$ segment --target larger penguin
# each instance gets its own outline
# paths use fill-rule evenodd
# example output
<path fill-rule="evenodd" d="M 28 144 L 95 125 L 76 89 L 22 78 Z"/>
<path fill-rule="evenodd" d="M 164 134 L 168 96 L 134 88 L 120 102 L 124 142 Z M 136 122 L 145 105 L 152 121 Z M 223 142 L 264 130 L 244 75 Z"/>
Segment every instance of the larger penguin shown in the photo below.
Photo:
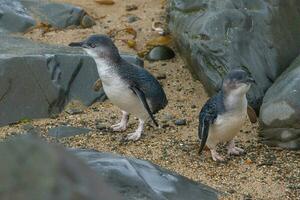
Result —
<path fill-rule="evenodd" d="M 198 135 L 200 140 L 201 138 L 200 154 L 206 144 L 209 149 L 210 149 L 213 161 L 224 161 L 224 158 L 217 153 L 216 148 L 218 143 L 225 142 L 229 142 L 228 147 L 228 154 L 238 155 L 244 152 L 244 150 L 235 146 L 234 137 L 238 134 L 240 129 L 242 126 L 247 114 L 247 101 L 246 94 L 250 88 L 251 84 L 255 82 L 246 72 L 240 69 L 237 69 L 230 71 L 224 79 L 222 85 L 222 89 L 214 96 L 209 99 L 203 107 L 200 112 L 199 117 L 199 122 Z"/>
<path fill-rule="evenodd" d="M 158 125 L 153 115 L 163 108 L 167 105 L 167 99 L 163 89 L 159 83 L 148 71 L 141 67 L 133 65 L 122 59 L 117 48 L 109 37 L 105 35 L 93 35 L 81 42 L 74 42 L 69 44 L 69 46 L 78 46 L 83 47 L 86 52 L 95 60 L 100 79 L 101 79 L 104 91 L 113 104 L 119 107 L 122 111 L 122 118 L 120 122 L 112 126 L 113 131 L 122 131 L 126 130 L 129 117 L 129 112 L 139 118 L 139 125 L 135 132 L 128 135 L 126 139 L 133 140 L 138 140 L 141 136 L 146 121 L 150 118 L 157 127 Z"/>

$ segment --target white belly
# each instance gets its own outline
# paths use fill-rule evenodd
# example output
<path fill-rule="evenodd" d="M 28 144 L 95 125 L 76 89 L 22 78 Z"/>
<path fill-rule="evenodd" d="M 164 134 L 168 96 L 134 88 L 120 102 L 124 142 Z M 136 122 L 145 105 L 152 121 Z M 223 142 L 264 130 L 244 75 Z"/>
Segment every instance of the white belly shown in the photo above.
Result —
<path fill-rule="evenodd" d="M 142 103 L 129 87 L 128 85 L 120 80 L 116 79 L 113 83 L 114 84 L 103 84 L 103 88 L 107 96 L 113 104 L 117 106 L 121 109 L 129 113 L 133 114 L 139 118 L 146 120 L 148 117 L 148 115 Z"/>
<path fill-rule="evenodd" d="M 124 81 L 123 81 L 115 70 L 114 66 L 112 66 L 107 62 L 103 60 L 96 57 L 93 52 L 87 51 L 87 53 L 94 57 L 99 75 L 100 79 L 101 79 L 103 88 L 107 96 L 112 103 L 117 106 L 121 109 L 127 112 L 135 115 L 135 116 L 144 120 L 148 119 L 148 114 L 142 103 L 129 87 L 129 85 Z"/>
<path fill-rule="evenodd" d="M 227 142 L 233 139 L 239 132 L 242 127 L 244 121 L 246 116 L 246 112 L 242 112 L 240 113 L 229 113 L 222 115 L 218 116 L 214 124 L 210 126 L 207 142 L 208 147 L 213 147 L 222 142 Z"/>

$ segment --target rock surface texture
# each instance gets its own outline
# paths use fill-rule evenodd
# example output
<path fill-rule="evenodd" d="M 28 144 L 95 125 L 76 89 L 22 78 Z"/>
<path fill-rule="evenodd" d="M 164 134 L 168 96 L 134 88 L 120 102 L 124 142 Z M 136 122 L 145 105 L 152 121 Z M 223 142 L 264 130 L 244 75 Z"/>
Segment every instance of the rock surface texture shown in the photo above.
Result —
<path fill-rule="evenodd" d="M 187 0 L 171 0 L 169 4 L 169 27 L 174 37 L 180 52 L 190 68 L 195 77 L 201 80 L 209 93 L 214 93 L 218 88 L 225 73 L 230 69 L 237 66 L 241 66 L 250 72 L 258 84 L 253 86 L 250 91 L 248 97 L 251 106 L 258 110 L 261 104 L 264 94 L 276 79 L 289 65 L 298 55 L 300 48 L 300 5 L 300 1 L 296 0 L 276 0 L 272 1 L 258 0 Z"/>
<path fill-rule="evenodd" d="M 260 114 L 260 119 L 262 123 L 263 129 L 260 135 L 263 137 L 263 141 L 270 145 L 275 146 L 292 149 L 300 149 L 300 55 L 291 65 L 275 82 L 270 89 L 266 92 L 261 109 Z"/>
<path fill-rule="evenodd" d="M 140 200 L 164 200 L 168 199 L 177 200 L 187 199 L 208 200 L 218 199 L 216 191 L 204 185 L 195 182 L 145 161 L 136 159 L 123 157 L 118 155 L 85 150 L 73 149 L 67 152 L 61 147 L 50 145 L 28 136 L 24 136 L 21 138 L 13 138 L 8 141 L 0 143 L 0 155 L 3 163 L 0 165 L 1 187 L 0 199 L 27 200 L 37 200 L 41 199 L 56 200 L 96 200 L 100 199 L 115 200 L 121 199 Z M 74 154 L 87 163 L 85 164 L 73 155 L 70 154 Z"/>
<path fill-rule="evenodd" d="M 197 183 L 177 174 L 159 167 L 147 161 L 140 160 L 133 158 L 129 158 L 109 153 L 101 153 L 92 151 L 76 150 L 72 150 L 75 154 L 84 160 L 104 179 L 106 183 L 112 186 L 118 192 L 122 195 L 124 199 L 137 200 L 143 199 L 146 200 L 165 200 L 169 199 L 176 200 L 181 200 L 185 199 L 194 200 L 212 200 L 217 199 L 217 192 L 214 190 L 202 184 Z"/>
<path fill-rule="evenodd" d="M 86 28 L 96 25 L 94 21 L 82 8 L 71 5 L 70 4 L 52 3 L 46 0 L 1 0 L 0 5 L 0 32 L 25 32 L 29 29 L 33 27 L 39 22 L 49 25 L 55 28 L 62 29 L 71 26 L 80 26 Z"/>
<path fill-rule="evenodd" d="M 105 100 L 105 95 L 102 88 L 97 92 L 92 89 L 95 82 L 99 77 L 94 60 L 88 56 L 79 48 L 74 48 L 62 46 L 58 46 L 36 43 L 23 38 L 4 35 L 0 35 L 0 106 L 0 126 L 16 122 L 23 119 L 27 119 L 48 117 L 61 111 L 67 103 L 73 100 L 77 100 L 81 102 L 85 105 L 89 105 L 98 100 Z M 141 65 L 142 61 L 135 56 L 125 54 L 124 58 L 130 62 Z"/>
<path fill-rule="evenodd" d="M 121 199 L 119 195 L 109 185 L 105 184 L 103 179 L 76 157 L 67 152 L 62 147 L 52 146 L 34 139 L 13 139 L 0 144 L 0 154 L 2 161 L 0 168 L 1 186 L 0 199 L 15 200 L 39 200 L 43 199 L 52 200 L 93 200 L 106 199 L 117 200 Z"/>

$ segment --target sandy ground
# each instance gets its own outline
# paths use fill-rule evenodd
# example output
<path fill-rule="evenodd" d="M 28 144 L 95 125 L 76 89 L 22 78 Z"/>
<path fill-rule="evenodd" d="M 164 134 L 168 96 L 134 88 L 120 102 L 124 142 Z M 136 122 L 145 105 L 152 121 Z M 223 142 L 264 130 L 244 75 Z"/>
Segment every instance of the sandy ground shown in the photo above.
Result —
<path fill-rule="evenodd" d="M 271 148 L 259 143 L 257 135 L 258 125 L 246 121 L 237 139 L 237 144 L 246 150 L 247 155 L 238 157 L 228 157 L 228 163 L 222 164 L 212 161 L 208 151 L 199 157 L 198 153 L 199 145 L 197 137 L 198 115 L 200 109 L 208 97 L 199 81 L 193 80 L 183 61 L 178 54 L 173 60 L 150 63 L 145 60 L 145 68 L 155 75 L 162 73 L 166 74 L 166 79 L 160 80 L 169 100 L 168 106 L 155 117 L 164 128 L 155 128 L 148 124 L 144 134 L 138 142 L 127 142 L 122 139 L 137 127 L 137 120 L 131 116 L 129 129 L 122 133 L 114 133 L 110 131 L 101 131 L 96 128 L 96 124 L 102 123 L 108 127 L 120 119 L 120 110 L 108 101 L 101 103 L 96 103 L 88 108 L 85 108 L 82 114 L 70 115 L 63 113 L 52 119 L 44 119 L 21 123 L 1 128 L 0 133 L 1 138 L 6 138 L 10 135 L 21 133 L 29 124 L 39 129 L 47 139 L 47 129 L 64 124 L 80 127 L 87 127 L 92 129 L 91 134 L 58 140 L 53 138 L 48 141 L 57 142 L 69 147 L 85 148 L 117 153 L 151 161 L 161 166 L 217 189 L 222 193 L 221 199 L 300 199 L 300 153 L 296 152 Z M 115 5 L 100 5 L 91 0 L 56 0 L 60 2 L 68 2 L 82 7 L 92 16 L 96 19 L 97 23 L 94 27 L 87 29 L 69 29 L 61 31 L 55 30 L 44 33 L 40 27 L 24 35 L 34 40 L 54 44 L 67 44 L 73 41 L 79 41 L 91 34 L 100 33 L 108 33 L 114 29 L 119 30 L 128 26 L 133 28 L 137 31 L 136 48 L 131 50 L 123 41 L 115 41 L 121 51 L 128 52 L 135 54 L 144 49 L 145 42 L 158 36 L 151 28 L 152 20 L 164 22 L 165 14 L 164 0 L 115 0 Z M 133 23 L 127 23 L 127 17 L 129 13 L 137 16 L 141 19 Z M 177 127 L 174 123 L 174 119 L 187 119 L 187 125 Z M 132 4 L 137 5 L 139 9 L 127 12 L 124 7 Z M 221 145 L 220 151 L 225 156 L 225 148 Z M 121 37 L 130 38 L 129 34 L 121 34 Z M 177 51 L 172 43 L 170 47 Z"/>

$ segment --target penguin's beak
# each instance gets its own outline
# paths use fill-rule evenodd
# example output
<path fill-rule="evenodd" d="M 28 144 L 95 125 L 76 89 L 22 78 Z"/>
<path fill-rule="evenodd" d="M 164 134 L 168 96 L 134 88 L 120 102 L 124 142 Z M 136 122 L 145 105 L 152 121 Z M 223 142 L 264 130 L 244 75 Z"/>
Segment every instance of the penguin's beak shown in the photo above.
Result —
<path fill-rule="evenodd" d="M 77 47 L 88 48 L 88 45 L 86 43 L 82 42 L 73 42 L 68 45 L 71 47 Z"/>

